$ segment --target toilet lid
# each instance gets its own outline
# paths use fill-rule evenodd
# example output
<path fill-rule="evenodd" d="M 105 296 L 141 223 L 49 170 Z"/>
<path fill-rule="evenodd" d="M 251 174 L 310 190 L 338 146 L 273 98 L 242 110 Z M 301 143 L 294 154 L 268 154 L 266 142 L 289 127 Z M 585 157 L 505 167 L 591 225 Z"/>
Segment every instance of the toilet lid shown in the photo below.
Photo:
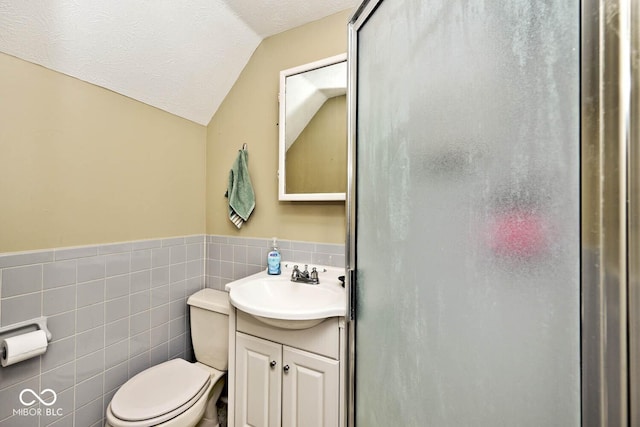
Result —
<path fill-rule="evenodd" d="M 174 410 L 185 404 L 196 396 L 209 382 L 210 374 L 203 369 L 182 359 L 174 359 L 150 368 L 138 374 L 125 383 L 116 393 L 111 402 L 111 411 L 118 419 L 129 421 L 140 421 L 158 417 Z"/>

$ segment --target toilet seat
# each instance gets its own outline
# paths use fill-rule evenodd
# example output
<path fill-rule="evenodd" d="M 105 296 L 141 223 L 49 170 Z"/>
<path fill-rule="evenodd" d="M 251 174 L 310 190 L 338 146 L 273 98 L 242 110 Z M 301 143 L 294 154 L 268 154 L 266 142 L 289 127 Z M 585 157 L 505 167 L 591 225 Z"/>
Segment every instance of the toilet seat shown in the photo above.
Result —
<path fill-rule="evenodd" d="M 178 416 L 188 410 L 210 390 L 212 386 L 211 373 L 196 364 L 190 363 L 182 359 L 174 359 L 148 369 L 133 377 L 122 386 L 114 396 L 107 412 L 107 417 L 111 425 L 146 426 L 160 424 Z"/>

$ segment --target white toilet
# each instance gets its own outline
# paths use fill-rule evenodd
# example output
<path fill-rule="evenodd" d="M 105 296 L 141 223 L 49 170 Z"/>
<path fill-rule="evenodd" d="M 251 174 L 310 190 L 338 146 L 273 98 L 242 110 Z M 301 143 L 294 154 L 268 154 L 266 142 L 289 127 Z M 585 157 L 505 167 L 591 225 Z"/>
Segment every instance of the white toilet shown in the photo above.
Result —
<path fill-rule="evenodd" d="M 191 363 L 181 359 L 174 359 L 149 368 L 136 375 L 123 384 L 113 397 L 106 411 L 106 427 L 146 427 L 151 426 L 174 427 L 217 427 L 218 423 L 216 403 L 223 389 L 228 365 L 228 324 L 229 308 L 228 293 L 209 289 L 203 289 L 188 298 L 187 303 L 190 307 L 191 333 L 196 362 Z"/>

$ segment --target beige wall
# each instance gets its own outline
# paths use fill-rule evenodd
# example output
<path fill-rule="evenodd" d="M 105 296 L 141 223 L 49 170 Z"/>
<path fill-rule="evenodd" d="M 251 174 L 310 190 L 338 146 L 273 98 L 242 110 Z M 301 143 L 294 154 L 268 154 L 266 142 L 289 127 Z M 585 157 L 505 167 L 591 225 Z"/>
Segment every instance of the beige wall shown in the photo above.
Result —
<path fill-rule="evenodd" d="M 317 112 L 286 152 L 286 193 L 346 193 L 347 181 L 347 118 L 346 95 L 341 95 L 327 100 Z"/>
<path fill-rule="evenodd" d="M 0 252 L 7 252 L 205 233 L 205 170 L 206 128 L 202 126 L 98 87 L 4 54 L 0 54 Z"/>
<path fill-rule="evenodd" d="M 262 42 L 207 128 L 115 93 L 10 56 L 0 53 L 0 253 L 205 233 L 250 237 L 272 237 L 343 244 L 345 233 L 345 208 L 343 202 L 306 203 L 302 202 L 279 202 L 277 193 L 278 101 L 279 71 L 347 51 L 346 26 L 352 10 L 270 37 Z M 249 146 L 250 170 L 257 197 L 256 211 L 239 232 L 227 219 L 225 192 L 228 171 L 241 145 L 246 142 Z"/>
<path fill-rule="evenodd" d="M 213 118 L 207 129 L 207 233 L 248 237 L 266 237 L 277 236 L 284 239 L 313 241 L 331 243 L 345 243 L 345 204 L 341 202 L 279 202 L 277 186 L 278 152 L 278 96 L 280 71 L 347 51 L 347 23 L 353 11 L 349 10 L 268 38 L 261 43 Z M 242 143 L 248 143 L 250 173 L 256 196 L 256 209 L 248 221 L 239 231 L 228 221 L 225 194 L 229 170 Z"/>

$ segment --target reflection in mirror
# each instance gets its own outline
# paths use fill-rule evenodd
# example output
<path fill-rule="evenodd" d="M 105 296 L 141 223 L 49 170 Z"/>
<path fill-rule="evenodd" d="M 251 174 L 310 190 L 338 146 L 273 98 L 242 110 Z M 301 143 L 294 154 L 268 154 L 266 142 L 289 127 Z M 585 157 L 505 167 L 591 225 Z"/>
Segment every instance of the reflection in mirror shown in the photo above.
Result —
<path fill-rule="evenodd" d="M 346 96 L 347 74 L 346 55 L 343 54 L 282 71 L 280 75 L 280 120 L 279 199 L 311 201 L 326 200 L 345 200 L 347 177 L 347 110 Z"/>

